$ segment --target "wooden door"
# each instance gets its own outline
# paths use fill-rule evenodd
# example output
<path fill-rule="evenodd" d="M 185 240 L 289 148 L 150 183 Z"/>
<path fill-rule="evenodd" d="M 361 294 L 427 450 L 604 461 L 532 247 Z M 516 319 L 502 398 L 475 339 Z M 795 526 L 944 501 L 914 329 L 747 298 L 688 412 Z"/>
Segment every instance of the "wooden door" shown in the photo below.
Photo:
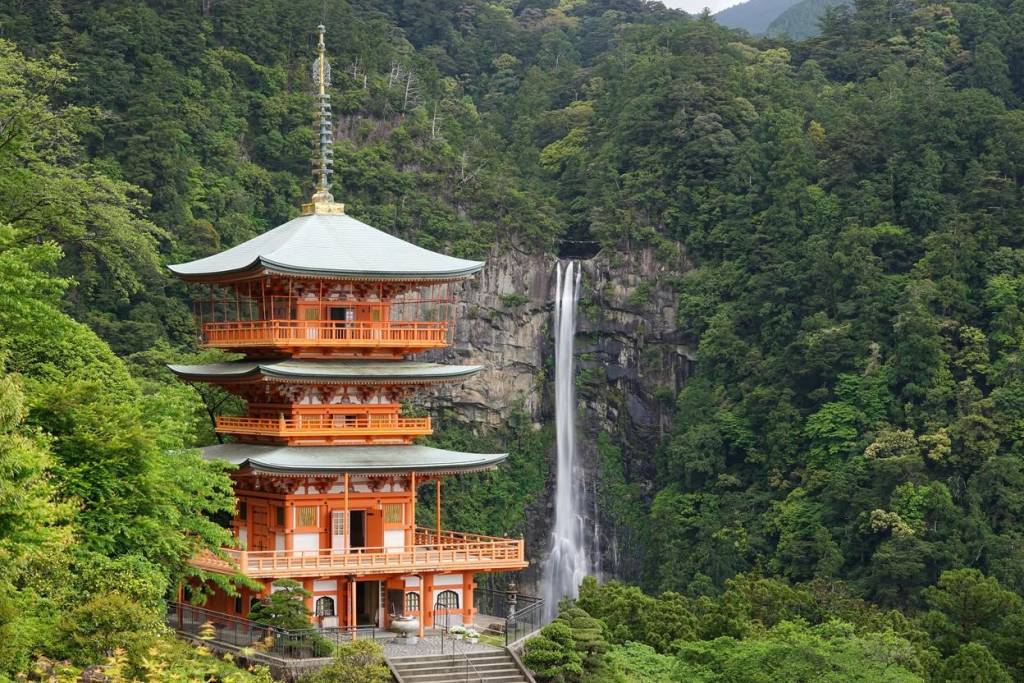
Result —
<path fill-rule="evenodd" d="M 299 318 L 306 332 L 306 339 L 319 339 L 319 326 L 322 326 L 319 322 L 319 303 L 304 304 L 300 303 L 298 306 L 299 314 Z"/>
<path fill-rule="evenodd" d="M 331 512 L 331 543 L 332 553 L 338 554 L 346 552 L 347 542 L 346 535 L 345 510 L 335 510 Z"/>
<path fill-rule="evenodd" d="M 257 504 L 252 506 L 252 520 L 253 530 L 252 539 L 249 539 L 251 548 L 250 549 L 254 551 L 261 551 L 269 549 L 269 540 L 268 509 L 266 505 L 261 505 Z"/>

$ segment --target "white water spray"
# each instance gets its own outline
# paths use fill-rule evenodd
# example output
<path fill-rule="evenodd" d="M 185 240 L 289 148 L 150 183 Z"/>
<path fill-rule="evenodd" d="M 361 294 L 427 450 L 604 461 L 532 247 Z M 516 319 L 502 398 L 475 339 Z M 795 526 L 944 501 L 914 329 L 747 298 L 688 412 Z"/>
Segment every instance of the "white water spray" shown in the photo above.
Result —
<path fill-rule="evenodd" d="M 555 401 L 557 456 L 557 470 L 555 496 L 555 512 L 550 549 L 543 573 L 543 596 L 548 619 L 556 617 L 559 599 L 577 597 L 579 585 L 590 569 L 584 541 L 582 503 L 582 478 L 576 463 L 576 414 L 574 342 L 576 315 L 581 279 L 581 269 L 577 263 L 570 262 L 564 266 L 559 262 L 557 269 L 554 319 L 555 341 Z"/>

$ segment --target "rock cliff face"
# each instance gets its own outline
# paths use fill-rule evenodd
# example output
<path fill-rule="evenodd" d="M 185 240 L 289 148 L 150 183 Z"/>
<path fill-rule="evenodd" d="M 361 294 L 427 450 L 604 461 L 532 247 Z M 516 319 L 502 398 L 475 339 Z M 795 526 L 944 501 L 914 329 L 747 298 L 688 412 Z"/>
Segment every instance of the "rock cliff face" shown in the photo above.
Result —
<path fill-rule="evenodd" d="M 633 537 L 631 528 L 603 503 L 607 482 L 625 480 L 645 492 L 652 475 L 651 457 L 670 425 L 675 394 L 692 371 L 695 356 L 676 326 L 676 295 L 671 284 L 687 266 L 682 253 L 669 260 L 646 249 L 631 254 L 602 252 L 585 262 L 576 336 L 579 452 L 587 501 L 586 525 L 596 570 L 607 576 L 635 577 L 637 552 L 620 552 L 620 539 Z M 556 258 L 552 256 L 505 251 L 491 256 L 485 269 L 458 293 L 461 308 L 455 346 L 436 358 L 445 362 L 483 365 L 485 369 L 461 385 L 438 394 L 433 401 L 435 408 L 450 407 L 460 420 L 479 425 L 500 426 L 516 408 L 530 415 L 538 428 L 553 419 L 553 362 L 552 313 Z M 553 510 L 554 447 L 541 455 L 551 464 L 548 485 L 528 514 L 533 523 L 526 538 L 532 564 L 527 584 L 536 579 L 548 545 Z M 597 445 L 601 433 L 601 441 L 612 449 L 600 454 Z"/>

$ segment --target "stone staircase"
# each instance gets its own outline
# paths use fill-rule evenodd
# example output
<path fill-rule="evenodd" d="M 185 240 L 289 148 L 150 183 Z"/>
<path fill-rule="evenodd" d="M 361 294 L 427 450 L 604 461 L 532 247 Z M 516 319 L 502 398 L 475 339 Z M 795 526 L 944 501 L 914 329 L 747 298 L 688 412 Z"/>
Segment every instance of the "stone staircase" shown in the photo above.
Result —
<path fill-rule="evenodd" d="M 490 652 L 459 653 L 454 658 L 450 655 L 433 655 L 388 657 L 387 661 L 396 679 L 402 683 L 533 683 L 533 679 L 524 672 L 510 653 L 505 650 L 495 649 Z M 471 664 L 467 668 L 467 656 Z"/>

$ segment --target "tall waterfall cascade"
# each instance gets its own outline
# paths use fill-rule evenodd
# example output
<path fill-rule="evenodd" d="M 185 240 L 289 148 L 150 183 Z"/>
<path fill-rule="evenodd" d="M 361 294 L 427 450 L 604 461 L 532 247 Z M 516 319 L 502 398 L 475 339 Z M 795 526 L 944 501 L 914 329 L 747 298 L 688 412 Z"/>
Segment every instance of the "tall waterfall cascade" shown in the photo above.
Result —
<path fill-rule="evenodd" d="M 557 268 L 554 314 L 555 368 L 555 396 L 557 467 L 555 495 L 555 512 L 550 548 L 543 572 L 543 593 L 545 608 L 549 621 L 557 615 L 558 603 L 562 598 L 577 598 L 580 583 L 590 570 L 584 531 L 585 517 L 583 513 L 583 477 L 577 463 L 574 339 L 582 270 L 578 263 L 570 261 L 566 264 L 558 263 Z"/>

